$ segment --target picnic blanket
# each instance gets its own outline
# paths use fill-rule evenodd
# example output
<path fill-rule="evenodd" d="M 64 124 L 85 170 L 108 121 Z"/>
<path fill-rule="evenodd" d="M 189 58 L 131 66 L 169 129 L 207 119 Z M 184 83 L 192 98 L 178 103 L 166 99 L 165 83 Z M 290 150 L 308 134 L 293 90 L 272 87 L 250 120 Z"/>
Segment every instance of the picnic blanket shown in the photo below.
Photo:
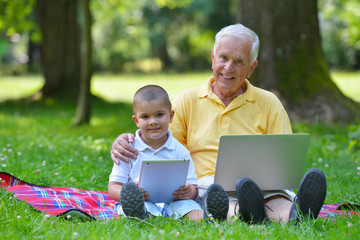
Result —
<path fill-rule="evenodd" d="M 99 191 L 91 191 L 74 188 L 58 187 L 49 187 L 32 184 L 21 180 L 5 172 L 0 172 L 0 189 L 12 192 L 16 198 L 27 203 L 34 208 L 42 212 L 52 216 L 62 216 L 69 218 L 76 216 L 86 220 L 102 220 L 114 218 L 117 218 L 118 216 L 114 209 L 115 201 L 110 198 L 107 193 Z M 360 217 L 360 206 L 358 205 L 342 202 L 343 203 L 324 204 L 319 214 L 319 217 L 326 218 L 332 218 L 338 215 L 355 216 Z"/>
<path fill-rule="evenodd" d="M 13 193 L 16 198 L 27 203 L 35 209 L 52 216 L 62 216 L 68 219 L 76 216 L 84 220 L 102 220 L 119 217 L 118 216 L 114 209 L 115 201 L 111 199 L 107 193 L 99 191 L 91 191 L 74 188 L 60 187 L 47 187 L 29 183 L 21 180 L 5 172 L 0 172 L 0 189 L 6 190 Z"/>

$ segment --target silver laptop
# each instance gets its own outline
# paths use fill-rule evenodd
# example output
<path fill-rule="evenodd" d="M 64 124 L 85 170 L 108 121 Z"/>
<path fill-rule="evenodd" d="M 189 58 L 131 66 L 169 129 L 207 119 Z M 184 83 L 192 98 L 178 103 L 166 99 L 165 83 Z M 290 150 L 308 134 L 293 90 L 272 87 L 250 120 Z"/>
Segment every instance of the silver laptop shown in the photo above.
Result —
<path fill-rule="evenodd" d="M 279 134 L 257 135 L 223 135 L 220 139 L 214 182 L 219 184 L 227 191 L 236 191 L 236 183 L 239 178 L 243 177 L 247 177 L 251 179 L 263 190 L 297 189 L 305 171 L 305 166 L 310 136 L 306 133 L 299 133 L 295 134 Z"/>

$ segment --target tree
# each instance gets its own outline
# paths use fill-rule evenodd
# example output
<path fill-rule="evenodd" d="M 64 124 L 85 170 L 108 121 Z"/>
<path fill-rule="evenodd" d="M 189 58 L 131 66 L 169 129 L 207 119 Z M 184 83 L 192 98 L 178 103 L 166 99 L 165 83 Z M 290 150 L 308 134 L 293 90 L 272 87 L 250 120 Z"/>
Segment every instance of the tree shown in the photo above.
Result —
<path fill-rule="evenodd" d="M 75 101 L 78 93 L 80 77 L 80 53 L 79 26 L 77 22 L 78 12 L 78 0 L 59 0 L 55 1 L 41 0 L 37 0 L 36 5 L 36 14 L 42 35 L 41 48 L 41 62 L 45 83 L 40 92 L 43 97 L 64 97 Z"/>
<path fill-rule="evenodd" d="M 253 76 L 251 81 L 264 88 L 274 92 L 280 97 L 292 120 L 317 120 L 327 122 L 336 120 L 345 121 L 352 121 L 360 116 L 359 104 L 344 96 L 331 80 L 328 67 L 323 55 L 319 30 L 317 2 L 313 0 L 256 0 L 252 1 L 238 0 L 238 16 L 241 23 L 255 31 L 259 36 L 260 40 L 259 65 Z"/>
<path fill-rule="evenodd" d="M 91 19 L 90 4 L 90 0 L 80 0 L 80 15 L 79 20 L 80 18 L 81 40 L 81 52 L 80 85 L 78 101 L 74 125 L 80 125 L 85 123 L 89 123 L 90 119 L 91 105 L 91 89 L 90 89 L 92 69 L 92 49 L 91 26 Z"/>
<path fill-rule="evenodd" d="M 360 8 L 360 1 L 356 0 L 319 0 L 318 4 L 320 13 L 319 16 L 320 20 L 321 32 L 323 39 L 322 43 L 325 57 L 330 67 L 333 68 L 351 70 L 356 70 L 360 69 L 360 20 L 359 16 Z"/>

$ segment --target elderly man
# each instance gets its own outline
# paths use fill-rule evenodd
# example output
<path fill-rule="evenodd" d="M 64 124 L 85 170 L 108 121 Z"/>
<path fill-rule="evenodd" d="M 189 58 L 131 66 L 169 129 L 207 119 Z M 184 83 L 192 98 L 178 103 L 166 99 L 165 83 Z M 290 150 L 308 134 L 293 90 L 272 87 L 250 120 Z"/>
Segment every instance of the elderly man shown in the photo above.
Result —
<path fill-rule="evenodd" d="M 319 170 L 310 170 L 304 177 L 300 185 L 297 198 L 292 191 L 284 190 L 269 192 L 262 192 L 256 184 L 250 179 L 243 178 L 238 180 L 236 194 L 227 196 L 222 187 L 212 183 L 215 170 L 219 140 L 220 136 L 226 134 L 265 134 L 292 133 L 291 125 L 287 113 L 278 98 L 272 93 L 253 86 L 248 80 L 258 64 L 257 58 L 259 47 L 259 40 L 257 35 L 250 29 L 240 24 L 234 24 L 226 27 L 216 34 L 214 47 L 212 51 L 212 64 L 213 74 L 203 86 L 181 92 L 173 101 L 175 116 L 170 128 L 175 138 L 185 145 L 191 154 L 199 181 L 199 185 L 211 185 L 207 192 L 199 191 L 199 198 L 203 205 L 207 214 L 221 220 L 239 216 L 243 221 L 259 223 L 270 221 L 285 221 L 298 219 L 299 213 L 316 218 L 324 201 L 326 194 L 326 182 L 324 174 Z M 136 151 L 128 144 L 134 140 L 133 134 L 121 134 L 114 143 L 111 153 L 112 161 L 119 163 L 119 159 L 128 162 L 128 157 L 136 158 Z M 191 189 L 186 189 L 176 193 L 179 197 Z"/>

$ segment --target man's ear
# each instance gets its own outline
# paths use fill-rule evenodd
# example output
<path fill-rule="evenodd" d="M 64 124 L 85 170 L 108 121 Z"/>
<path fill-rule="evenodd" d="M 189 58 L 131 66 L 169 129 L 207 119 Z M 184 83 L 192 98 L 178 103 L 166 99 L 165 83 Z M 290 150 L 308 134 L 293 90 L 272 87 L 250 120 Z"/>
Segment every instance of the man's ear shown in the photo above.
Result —
<path fill-rule="evenodd" d="M 170 118 L 169 123 L 172 123 L 175 112 L 174 110 L 171 110 L 170 114 Z"/>
<path fill-rule="evenodd" d="M 132 118 L 133 120 L 136 124 L 139 129 L 138 121 L 135 115 L 133 115 Z"/>
<path fill-rule="evenodd" d="M 212 68 L 214 64 L 214 58 L 215 58 L 214 54 L 214 50 L 213 48 L 211 52 L 212 64 Z"/>
<path fill-rule="evenodd" d="M 249 79 L 253 72 L 256 68 L 258 64 L 258 60 L 256 60 L 251 64 L 249 73 L 247 75 L 248 80 Z"/>

